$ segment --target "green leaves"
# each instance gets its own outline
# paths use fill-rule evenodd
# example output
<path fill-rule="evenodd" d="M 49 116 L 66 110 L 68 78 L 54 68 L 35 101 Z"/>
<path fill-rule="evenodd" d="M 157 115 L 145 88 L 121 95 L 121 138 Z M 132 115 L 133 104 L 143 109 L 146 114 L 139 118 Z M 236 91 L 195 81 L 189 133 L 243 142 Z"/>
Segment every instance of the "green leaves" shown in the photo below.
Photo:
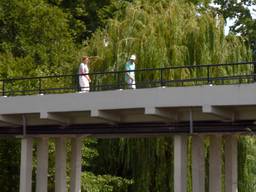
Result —
<path fill-rule="evenodd" d="M 224 37 L 224 20 L 228 17 L 235 17 L 239 11 L 243 13 L 236 26 L 245 25 L 241 28 L 234 28 L 234 32 L 242 31 L 241 35 L 246 35 L 250 40 L 255 39 L 255 21 L 251 20 L 247 10 L 236 4 L 226 4 L 222 1 L 218 1 L 222 5 L 224 17 L 215 18 L 216 12 L 208 7 L 210 0 L 124 0 L 89 0 L 47 0 L 0 0 L 0 78 L 12 77 L 39 76 L 58 74 L 76 74 L 81 55 L 96 56 L 91 67 L 92 71 L 109 71 L 124 70 L 124 65 L 132 53 L 137 55 L 136 68 L 153 68 L 175 66 L 189 66 L 213 63 L 221 63 L 251 60 L 251 55 L 245 38 L 232 35 Z M 97 150 L 95 147 L 98 141 L 87 138 L 83 143 L 83 162 L 82 190 L 90 192 L 128 191 L 128 187 L 135 191 L 151 191 L 160 192 L 173 190 L 173 160 L 172 138 L 140 139 L 100 140 Z M 6 191 L 17 191 L 19 162 L 19 143 L 4 140 L 0 142 L 0 165 L 1 163 L 0 186 L 7 187 L 2 189 Z M 250 152 L 241 155 L 241 178 L 245 178 L 242 182 L 252 181 L 255 174 L 254 155 L 254 142 L 247 140 L 241 146 L 242 152 Z M 207 72 L 206 70 L 178 69 L 164 72 L 163 77 L 169 80 L 184 78 L 204 77 Z M 246 74 L 250 69 L 242 67 L 220 67 L 210 71 L 212 76 L 235 74 Z M 51 141 L 50 156 L 50 191 L 54 189 L 54 146 Z M 147 80 L 151 82 L 160 78 L 160 73 L 136 73 L 136 81 Z M 9 84 L 9 88 L 38 87 L 38 82 L 31 82 L 23 85 L 17 84 L 13 85 Z M 120 77 L 104 76 L 92 82 L 110 82 Z M 54 86 L 64 86 L 70 84 L 57 78 Z M 44 87 L 51 86 L 54 81 L 42 80 Z M 11 169 L 8 161 L 11 156 L 13 165 Z M 124 174 L 126 178 L 134 178 L 135 182 L 131 179 L 121 178 Z M 67 145 L 68 153 L 71 145 Z M 108 41 L 108 47 L 104 42 Z M 85 44 L 84 48 L 79 50 Z"/>
<path fill-rule="evenodd" d="M 24 1 L 10 1 L 4 0 L 0 2 L 0 8 L 4 11 L 1 13 L 0 22 L 1 27 L 0 34 L 0 51 L 1 57 L 6 57 L 4 63 L 0 60 L 0 68 L 4 68 L 9 59 L 14 67 L 4 77 L 40 75 L 54 72 L 57 73 L 63 72 L 70 68 L 70 64 L 72 61 L 74 52 L 75 54 L 75 47 L 72 41 L 68 24 L 67 23 L 67 15 L 62 12 L 59 8 L 50 6 L 42 0 Z M 44 71 L 45 66 L 49 71 Z M 18 71 L 17 66 L 21 66 Z M 55 70 L 57 66 L 59 70 Z"/>
<path fill-rule="evenodd" d="M 216 9 L 218 13 L 222 14 L 225 20 L 226 23 L 228 19 L 232 19 L 235 20 L 231 27 L 230 28 L 231 33 L 235 34 L 240 35 L 247 38 L 251 47 L 253 54 L 254 60 L 256 60 L 256 48 L 255 44 L 256 40 L 256 34 L 255 30 L 256 26 L 256 22 L 255 18 L 252 17 L 252 13 L 250 12 L 250 8 L 252 8 L 252 5 L 256 6 L 256 2 L 255 0 L 251 0 L 235 1 L 234 0 L 230 1 L 214 0 L 214 4 L 215 3 L 220 6 L 218 7 L 220 8 L 214 8 Z M 255 15 L 255 11 L 254 9 L 254 13 Z"/>
<path fill-rule="evenodd" d="M 154 2 L 154 6 L 145 1 L 137 1 L 132 4 L 128 4 L 122 17 L 116 17 L 108 21 L 105 31 L 98 30 L 88 42 L 88 46 L 86 46 L 85 51 L 88 55 L 97 55 L 98 59 L 92 64 L 92 69 L 96 71 L 106 71 L 110 69 L 121 70 L 123 69 L 124 64 L 131 54 L 137 54 L 137 58 L 136 68 L 150 68 L 188 65 L 189 66 L 213 63 L 226 63 L 240 61 L 247 61 L 251 60 L 251 56 L 245 41 L 242 37 L 230 36 L 225 39 L 224 32 L 224 20 L 220 17 L 216 18 L 214 12 L 210 9 L 206 11 L 188 2 L 168 1 L 162 1 Z M 206 75 L 206 70 L 199 72 L 194 69 L 193 70 L 180 72 L 179 70 L 173 71 L 173 74 L 166 79 L 194 78 L 199 76 L 202 77 Z M 137 82 L 143 79 L 148 80 L 159 79 L 159 74 L 148 72 L 146 74 L 138 73 L 136 75 Z M 106 36 L 110 44 L 106 47 L 103 42 Z M 219 73 L 214 73 L 210 75 L 216 76 Z"/>
<path fill-rule="evenodd" d="M 1 190 L 2 192 L 13 191 L 19 191 L 19 175 L 20 155 L 20 149 L 19 145 L 20 143 L 19 141 L 14 139 L 15 138 L 1 138 L 0 145 L 0 171 L 1 169 L 0 176 L 0 184 Z"/>
<path fill-rule="evenodd" d="M 133 181 L 132 180 L 124 179 L 120 177 L 116 177 L 109 175 L 102 175 L 96 176 L 93 174 L 89 172 L 86 172 L 82 174 L 82 191 L 91 192 L 106 192 L 123 191 L 127 191 L 128 184 L 129 185 L 133 183 Z"/>

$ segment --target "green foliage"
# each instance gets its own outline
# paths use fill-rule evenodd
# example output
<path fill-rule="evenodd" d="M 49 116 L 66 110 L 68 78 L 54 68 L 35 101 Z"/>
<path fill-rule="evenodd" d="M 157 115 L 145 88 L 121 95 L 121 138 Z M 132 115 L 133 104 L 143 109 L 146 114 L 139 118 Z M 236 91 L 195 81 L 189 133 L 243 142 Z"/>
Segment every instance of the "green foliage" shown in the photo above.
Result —
<path fill-rule="evenodd" d="M 253 19 L 251 12 L 250 13 L 250 8 L 252 5 L 256 6 L 256 1 L 254 0 L 248 0 L 238 1 L 232 0 L 228 1 L 218 0 L 214 0 L 214 4 L 215 3 L 220 6 L 217 8 L 215 8 L 217 12 L 223 16 L 225 20 L 230 19 L 234 19 L 235 21 L 233 25 L 230 28 L 231 33 L 242 35 L 244 37 L 246 37 L 251 45 L 251 49 L 253 50 L 253 57 L 255 61 L 256 59 L 256 34 L 255 30 L 256 26 L 256 21 L 254 17 Z"/>
<path fill-rule="evenodd" d="M 27 0 L 23 1 L 15 0 L 11 1 L 7 0 L 0 1 L 0 78 L 36 76 L 59 74 L 71 74 L 77 67 L 79 59 L 82 53 L 77 50 L 76 46 L 73 42 L 71 31 L 69 27 L 70 21 L 70 15 L 64 12 L 56 6 L 51 6 L 43 0 Z M 5 140 L 2 140 L 0 150 L 4 150 L 0 158 L 0 164 L 3 165 L 1 175 L 1 184 L 3 191 L 18 191 L 19 173 L 19 143 Z M 109 175 L 101 176 L 96 176 L 91 172 L 84 174 L 86 179 L 83 185 L 86 191 L 102 191 L 103 188 L 107 188 L 111 191 L 119 189 L 124 190 L 131 181 L 117 177 L 113 177 Z M 54 191 L 55 155 L 55 149 L 54 142 L 51 141 L 49 147 L 49 182 L 48 191 Z M 82 162 L 84 170 L 89 169 L 90 165 L 88 163 L 97 153 L 97 150 L 86 147 L 91 145 L 93 140 L 88 139 L 84 142 L 83 153 L 84 158 Z M 7 84 L 7 89 L 14 89 L 33 88 L 38 87 L 38 81 L 31 81 L 21 85 L 19 81 L 15 84 Z M 49 81 L 42 79 L 42 83 L 45 89 L 48 86 L 65 86 L 71 83 L 61 79 L 56 78 Z M 70 155 L 70 144 L 67 144 L 67 148 Z M 53 1 L 58 5 L 63 2 L 59 1 Z M 70 172 L 70 166 L 66 169 Z M 15 147 L 9 148 L 12 144 Z M 36 158 L 33 163 L 36 165 Z M 10 150 L 14 154 L 9 154 Z M 12 164 L 6 160 L 11 160 Z"/>
<path fill-rule="evenodd" d="M 248 60 L 251 60 L 251 55 L 245 42 L 244 38 L 231 35 L 227 37 L 224 36 L 224 24 L 222 18 L 216 19 L 215 14 L 209 10 L 205 10 L 184 1 L 155 1 L 151 0 L 155 3 L 152 5 L 146 2 L 136 1 L 135 3 L 127 5 L 124 14 L 108 21 L 107 26 L 107 30 L 100 30 L 96 31 L 90 40 L 85 50 L 86 54 L 97 56 L 97 60 L 92 65 L 93 71 L 101 71 L 124 70 L 124 65 L 131 54 L 135 53 L 137 56 L 137 68 L 151 68 L 177 66 L 194 66 L 202 64 L 217 63 L 224 63 Z M 136 81 L 139 87 L 140 81 L 148 81 L 148 87 L 154 86 L 153 81 L 160 81 L 160 75 L 166 80 L 181 79 L 179 78 L 188 79 L 198 77 L 207 77 L 207 69 L 190 68 L 192 69 L 178 69 L 166 71 L 162 74 L 148 71 L 136 73 Z M 223 76 L 228 74 L 239 75 L 242 69 L 243 73 L 251 73 L 252 69 L 249 67 L 243 67 L 239 66 L 226 68 L 222 67 L 210 69 L 209 73 L 213 77 Z M 97 78 L 97 81 L 103 80 L 110 83 L 116 82 L 120 77 L 107 79 L 103 78 Z M 109 41 L 108 47 L 102 42 Z M 172 85 L 171 83 L 166 86 L 179 86 L 179 84 Z M 190 81 L 187 85 L 193 85 Z M 218 85 L 219 81 L 214 82 Z M 92 82 L 97 83 L 96 80 Z"/>
<path fill-rule="evenodd" d="M 91 170 L 92 164 L 94 160 L 98 155 L 98 153 L 95 147 L 97 143 L 97 140 L 92 138 L 86 138 L 81 142 L 83 143 L 82 148 L 82 163 L 81 192 L 113 192 L 115 191 L 126 192 L 129 185 L 134 181 L 111 175 L 95 175 Z M 50 140 L 49 145 L 49 167 L 48 174 L 49 172 L 48 181 L 48 192 L 54 191 L 55 177 L 55 154 L 56 156 L 55 149 L 54 140 Z M 67 163 L 67 167 L 66 169 L 67 173 L 68 187 L 70 184 L 70 175 L 71 169 L 70 165 L 71 159 L 70 160 L 71 154 L 71 141 L 67 140 L 66 144 L 67 156 L 68 156 Z"/>
<path fill-rule="evenodd" d="M 107 31 L 97 31 L 90 40 L 85 51 L 90 55 L 97 55 L 98 59 L 93 65 L 94 71 L 104 71 L 112 69 L 117 70 L 123 69 L 124 64 L 131 54 L 135 53 L 137 56 L 137 68 L 148 68 L 204 64 L 215 63 L 225 63 L 252 59 L 243 38 L 238 38 L 231 35 L 225 39 L 223 32 L 223 23 L 222 19 L 216 20 L 214 14 L 209 11 L 200 11 L 193 4 L 173 1 L 155 3 L 154 6 L 147 3 L 142 3 L 138 2 L 128 5 L 125 11 L 124 19 L 111 19 L 107 24 Z M 176 70 L 167 74 L 167 78 L 172 79 L 183 77 L 195 77 L 199 75 L 205 74 L 206 70 L 202 71 L 195 70 L 189 71 L 182 71 Z M 142 79 L 159 79 L 159 74 L 148 73 L 145 75 L 136 74 L 136 78 L 139 82 Z M 102 41 L 107 38 L 110 44 L 106 47 Z M 212 71 L 213 75 L 218 75 L 220 71 Z M 226 69 L 220 69 L 224 72 Z"/>
<path fill-rule="evenodd" d="M 223 12 L 224 18 L 215 19 L 216 12 L 208 7 L 209 0 L 127 0 L 123 1 L 115 0 L 93 0 L 89 1 L 81 0 L 72 1 L 68 0 L 11 0 L 0 0 L 0 78 L 12 77 L 35 76 L 51 74 L 72 74 L 76 69 L 80 56 L 85 54 L 97 56 L 92 66 L 92 71 L 101 71 L 122 70 L 127 59 L 134 52 L 137 56 L 137 68 L 148 68 L 178 66 L 194 66 L 202 64 L 234 62 L 251 60 L 251 55 L 248 49 L 245 38 L 232 35 L 225 37 L 223 32 L 224 20 L 228 17 L 233 17 L 236 10 L 236 5 L 227 15 Z M 160 137 L 149 139 L 129 139 L 99 140 L 98 145 L 96 140 L 87 137 L 83 142 L 82 177 L 82 190 L 90 192 L 110 192 L 143 191 L 166 192 L 173 191 L 173 150 L 172 137 Z M 19 173 L 19 141 L 0 140 L 0 163 L 1 167 L 0 180 L 1 192 L 18 191 Z M 255 174 L 255 139 L 244 137 L 239 145 L 239 191 L 253 191 Z M 206 70 L 182 70 L 167 71 L 164 75 L 168 79 L 202 77 L 206 74 Z M 251 20 L 247 10 L 242 10 L 244 14 L 240 24 L 245 24 L 246 28 L 241 28 L 242 34 L 253 40 L 255 36 L 255 22 Z M 241 67 L 221 67 L 210 71 L 213 76 L 233 74 L 244 74 L 252 69 Z M 49 150 L 49 191 L 54 191 L 54 169 L 55 147 L 51 140 Z M 151 81 L 159 78 L 160 73 L 135 74 L 138 82 L 143 79 Z M 50 81 L 43 81 L 44 87 L 55 85 L 67 85 L 71 83 L 57 78 Z M 28 87 L 38 87 L 38 82 L 29 82 L 29 84 L 9 84 L 9 89 Z M 118 77 L 101 77 L 96 80 L 110 82 Z M 77 50 L 83 42 L 91 37 L 83 50 Z M 68 154 L 70 157 L 70 142 L 67 143 Z M 103 44 L 104 39 L 110 43 L 107 47 Z M 188 189 L 191 189 L 191 180 L 188 180 Z M 188 173 L 191 174 L 191 165 L 188 165 Z M 70 172 L 69 165 L 66 172 Z"/>
<path fill-rule="evenodd" d="M 83 140 L 82 157 L 83 155 L 82 161 L 82 165 L 84 172 L 83 171 L 81 182 L 82 180 L 82 191 L 91 192 L 126 192 L 128 188 L 128 186 L 132 184 L 133 182 L 134 181 L 115 176 L 107 174 L 101 175 L 96 175 L 92 172 L 89 170 L 93 170 L 92 168 L 95 163 L 95 159 L 99 157 L 99 156 L 97 149 L 96 150 L 97 140 L 92 138 L 87 138 Z"/>
<path fill-rule="evenodd" d="M 124 179 L 120 177 L 116 177 L 109 175 L 102 175 L 96 176 L 93 174 L 89 172 L 86 172 L 82 174 L 82 187 L 81 191 L 92 192 L 117 192 L 119 191 L 126 192 L 129 185 L 133 183 L 132 182 L 131 180 Z"/>
<path fill-rule="evenodd" d="M 95 147 L 97 143 L 97 140 L 92 138 L 86 138 L 82 140 L 82 164 L 81 191 L 84 192 L 126 192 L 128 188 L 133 182 L 131 179 L 126 179 L 107 174 L 103 175 L 95 175 L 91 169 L 92 165 L 90 164 L 94 163 L 95 158 L 99 155 Z M 55 158 L 56 152 L 54 139 L 49 139 L 49 149 L 48 178 L 48 191 L 53 192 L 55 187 Z M 18 189 L 19 181 L 19 177 L 18 173 L 19 169 L 19 164 L 13 160 L 15 158 L 12 158 L 15 168 L 9 170 L 0 175 L 0 178 L 3 177 L 2 181 L 8 182 L 4 177 L 12 174 L 13 179 L 17 179 L 12 186 L 6 185 L 6 192 L 12 189 Z M 66 139 L 67 164 L 66 162 L 67 168 L 66 166 L 67 180 L 68 188 L 70 188 L 71 160 L 71 141 Z M 38 141 L 36 139 L 34 142 L 35 149 L 34 151 L 33 168 L 34 172 L 33 183 L 35 183 L 35 179 L 37 160 L 36 156 L 37 152 L 37 145 Z M 5 167 L 1 170 L 6 170 L 12 165 L 8 161 L 4 162 L 4 154 L 0 157 L 0 161 Z M 12 149 L 19 150 L 20 148 L 19 143 L 15 142 L 15 143 L 11 140 L 4 140 L 7 146 L 12 142 L 15 147 Z M 6 156 L 9 158 L 8 154 L 12 151 L 15 155 L 12 157 L 15 157 L 17 162 L 20 158 L 20 154 L 13 150 L 8 150 L 9 151 Z M 2 143 L 1 144 L 0 148 L 5 150 L 9 149 Z M 14 171 L 10 173 L 10 170 Z"/>
<path fill-rule="evenodd" d="M 75 47 L 71 37 L 67 22 L 67 16 L 58 8 L 47 5 L 43 0 L 23 1 L 15 0 L 11 1 L 7 0 L 0 1 L 0 8 L 1 12 L 0 17 L 0 59 L 1 57 L 0 65 L 1 77 L 10 77 L 35 76 L 52 73 L 57 74 L 67 72 L 72 70 L 72 65 L 74 62 Z"/>
<path fill-rule="evenodd" d="M 242 34 L 244 36 L 253 35 L 255 38 L 256 33 L 252 30 L 253 25 L 255 25 L 255 21 L 252 17 L 249 9 L 251 5 L 256 5 L 256 1 L 254 0 L 244 0 L 239 2 L 235 0 L 226 1 L 218 0 L 214 0 L 215 5 L 216 4 L 220 6 L 219 7 L 215 9 L 221 14 L 222 14 L 225 19 L 232 18 L 236 18 L 234 25 L 230 27 L 231 31 L 233 32 Z"/>
<path fill-rule="evenodd" d="M 122 70 L 125 62 L 133 52 L 137 55 L 137 68 L 150 68 L 176 66 L 193 66 L 202 64 L 217 63 L 224 63 L 240 61 L 251 61 L 251 55 L 246 43 L 246 39 L 232 35 L 224 37 L 224 22 L 222 18 L 215 18 L 215 12 L 210 9 L 203 9 L 190 3 L 183 1 L 159 1 L 157 2 L 152 0 L 153 5 L 146 1 L 137 1 L 127 6 L 124 15 L 120 14 L 107 22 L 107 30 L 97 30 L 93 35 L 85 49 L 86 54 L 97 56 L 92 66 L 94 71 L 99 71 Z M 157 139 L 123 139 L 107 141 L 100 141 L 98 148 L 100 156 L 98 158 L 96 170 L 102 174 L 109 173 L 135 179 L 133 184 L 129 191 L 173 191 L 173 179 L 172 170 L 173 168 L 172 139 L 168 138 L 159 138 Z M 220 67 L 210 70 L 211 75 L 215 77 L 226 75 L 235 75 L 251 73 L 253 69 L 245 67 L 240 66 L 236 67 Z M 207 70 L 179 70 L 181 69 L 167 72 L 165 78 L 172 79 L 200 77 L 205 77 Z M 160 74 L 147 72 L 146 74 L 136 74 L 136 81 L 145 80 L 151 80 L 159 79 Z M 188 190 L 191 190 L 191 180 L 188 180 Z M 109 45 L 105 46 L 103 41 L 109 40 Z M 104 80 L 111 82 L 109 78 Z M 206 178 L 206 185 L 208 182 L 208 178 Z"/>
<path fill-rule="evenodd" d="M 20 158 L 20 144 L 19 140 L 12 138 L 1 138 L 0 141 L 0 182 L 1 192 L 12 192 L 19 191 L 19 178 Z"/>
<path fill-rule="evenodd" d="M 57 6 L 63 9 L 69 16 L 69 26 L 72 31 L 72 35 L 76 41 L 76 42 L 81 43 L 90 38 L 93 33 L 99 28 L 104 27 L 105 22 L 108 18 L 112 18 L 116 12 L 122 10 L 126 5 L 129 0 L 125 0 L 121 1 L 117 0 L 89 0 L 91 1 L 83 0 L 70 1 L 58 0 L 48 0 L 49 3 Z"/>
<path fill-rule="evenodd" d="M 242 136 L 244 137 L 240 137 L 240 139 L 238 147 L 239 152 L 238 161 L 238 179 L 239 183 L 238 184 L 238 188 L 239 192 L 254 192 L 256 189 L 256 182 L 255 178 L 256 172 L 256 160 L 255 153 L 256 155 L 256 150 L 255 146 L 256 142 L 255 138 L 251 136 Z"/>
<path fill-rule="evenodd" d="M 98 148 L 100 156 L 97 159 L 97 163 L 95 169 L 100 173 L 109 173 L 115 175 L 125 176 L 134 179 L 134 183 L 129 189 L 129 191 L 152 191 L 156 192 L 173 191 L 173 151 L 172 138 L 168 138 L 158 137 L 160 138 L 134 139 L 121 139 L 103 140 L 99 140 L 99 144 Z"/>

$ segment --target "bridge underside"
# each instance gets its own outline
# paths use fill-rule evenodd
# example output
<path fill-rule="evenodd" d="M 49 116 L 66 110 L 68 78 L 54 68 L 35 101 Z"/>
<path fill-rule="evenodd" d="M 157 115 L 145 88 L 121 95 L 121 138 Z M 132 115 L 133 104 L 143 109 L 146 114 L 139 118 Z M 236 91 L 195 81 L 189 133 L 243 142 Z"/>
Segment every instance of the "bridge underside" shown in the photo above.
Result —
<path fill-rule="evenodd" d="M 65 126 L 59 125 L 30 126 L 26 126 L 26 130 L 22 127 L 1 127 L 0 131 L 0 135 L 18 136 L 21 135 L 33 136 L 40 135 L 83 135 L 96 137 L 101 138 L 129 137 L 138 137 L 157 136 L 161 135 L 166 136 L 170 136 L 176 134 L 206 134 L 217 133 L 228 134 L 232 133 L 241 134 L 252 134 L 256 129 L 255 121 L 241 121 L 231 122 L 209 121 L 194 121 L 191 128 L 190 122 L 163 123 L 162 122 L 140 123 L 130 123 L 108 124 L 94 124 L 72 125 Z"/>

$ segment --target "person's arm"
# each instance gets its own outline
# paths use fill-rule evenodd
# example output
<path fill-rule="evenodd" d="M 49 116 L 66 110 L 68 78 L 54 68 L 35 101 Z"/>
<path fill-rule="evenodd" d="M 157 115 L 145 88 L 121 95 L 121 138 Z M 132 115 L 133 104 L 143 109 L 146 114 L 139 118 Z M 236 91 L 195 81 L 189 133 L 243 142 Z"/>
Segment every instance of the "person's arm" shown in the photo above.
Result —
<path fill-rule="evenodd" d="M 126 63 L 125 68 L 126 72 L 127 70 L 126 75 L 129 77 L 127 78 L 133 79 L 131 76 L 129 70 L 130 72 L 130 68 L 128 67 L 128 63 Z"/>
<path fill-rule="evenodd" d="M 86 75 L 87 80 L 90 82 L 91 82 L 91 80 L 89 76 L 90 75 Z"/>
<path fill-rule="evenodd" d="M 86 77 L 89 82 L 91 82 L 90 76 L 88 75 L 89 71 L 87 64 L 85 67 L 85 74 L 87 74 Z"/>
<path fill-rule="evenodd" d="M 85 73 L 84 64 L 81 63 L 79 67 L 79 75 L 81 78 L 84 74 L 85 76 Z"/>

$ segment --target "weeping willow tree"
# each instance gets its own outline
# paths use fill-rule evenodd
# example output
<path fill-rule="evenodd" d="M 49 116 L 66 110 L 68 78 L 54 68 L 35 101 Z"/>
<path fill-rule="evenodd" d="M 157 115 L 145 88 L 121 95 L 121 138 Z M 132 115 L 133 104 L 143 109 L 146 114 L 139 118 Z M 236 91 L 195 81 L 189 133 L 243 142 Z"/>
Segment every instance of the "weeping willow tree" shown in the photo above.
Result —
<path fill-rule="evenodd" d="M 137 1 L 128 5 L 125 11 L 117 15 L 115 19 L 109 20 L 105 30 L 100 30 L 95 33 L 86 48 L 86 52 L 90 55 L 96 55 L 98 59 L 93 64 L 92 68 L 96 71 L 122 70 L 126 61 L 133 52 L 137 55 L 137 68 L 149 68 L 179 66 L 193 66 L 203 64 L 232 62 L 250 60 L 251 57 L 243 38 L 234 36 L 224 37 L 224 23 L 220 17 L 216 17 L 214 13 L 208 10 L 199 12 L 198 8 L 192 4 L 185 1 L 154 1 L 148 2 Z M 167 71 L 164 78 L 167 80 L 182 78 L 186 78 L 201 77 L 206 75 L 206 69 L 201 69 L 193 68 L 191 69 L 180 69 Z M 140 73 L 136 74 L 136 78 L 137 82 L 159 78 L 160 74 L 155 72 L 149 72 L 145 73 Z M 222 76 L 232 72 L 234 73 L 234 69 L 227 67 L 220 67 L 211 70 L 211 76 Z M 237 74 L 249 69 L 241 66 L 235 69 Z M 108 47 L 102 41 L 108 41 Z"/>
<path fill-rule="evenodd" d="M 246 137 L 242 137 L 239 143 L 238 148 L 239 153 L 238 160 L 238 180 L 239 192 L 252 192 L 256 191 L 256 181 L 255 177 L 256 173 L 256 160 L 255 153 L 256 155 L 256 150 L 255 146 L 256 142 L 255 138 L 254 138 L 250 136 L 244 136 Z"/>
<path fill-rule="evenodd" d="M 136 68 L 152 68 L 176 66 L 195 66 L 205 64 L 225 63 L 251 60 L 250 52 L 247 47 L 245 39 L 241 37 L 231 35 L 227 36 L 224 35 L 224 24 L 222 19 L 218 17 L 211 11 L 207 9 L 199 11 L 197 7 L 192 4 L 182 0 L 160 1 L 137 1 L 127 5 L 126 9 L 121 11 L 114 19 L 109 20 L 105 29 L 97 31 L 90 40 L 84 51 L 89 55 L 97 56 L 92 65 L 92 71 L 103 71 L 122 70 L 126 61 L 130 55 L 135 53 L 138 56 Z M 156 192 L 173 191 L 173 149 L 172 140 L 169 136 L 160 138 L 142 139 L 99 140 L 99 153 L 101 154 L 97 165 L 104 167 L 95 169 L 100 173 L 108 172 L 134 179 L 135 181 L 130 190 L 143 192 L 152 191 Z M 201 77 L 206 75 L 206 70 L 183 69 L 168 71 L 165 77 L 167 79 L 173 79 Z M 252 70 L 244 66 L 239 66 L 236 68 L 224 67 L 212 68 L 211 75 L 215 77 L 231 74 L 243 74 Z M 136 81 L 148 79 L 151 80 L 159 78 L 160 74 L 156 73 L 147 72 L 147 74 L 136 74 Z M 112 81 L 113 78 L 102 77 L 98 80 Z M 188 180 L 188 191 L 191 191 L 191 180 Z M 245 160 L 240 159 L 243 165 L 247 165 Z M 188 166 L 188 171 L 192 168 Z"/>

